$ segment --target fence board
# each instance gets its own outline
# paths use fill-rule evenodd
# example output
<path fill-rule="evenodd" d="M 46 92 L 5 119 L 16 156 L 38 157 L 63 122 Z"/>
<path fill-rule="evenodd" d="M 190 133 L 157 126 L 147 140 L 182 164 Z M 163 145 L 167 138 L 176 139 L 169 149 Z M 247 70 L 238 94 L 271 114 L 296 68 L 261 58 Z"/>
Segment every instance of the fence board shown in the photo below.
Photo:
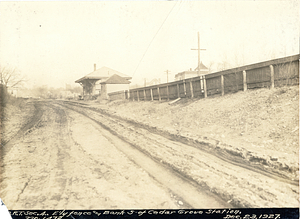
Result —
<path fill-rule="evenodd" d="M 159 100 L 159 97 L 157 88 L 153 88 L 153 100 Z"/>
<path fill-rule="evenodd" d="M 139 98 L 140 101 L 144 100 L 144 89 L 140 90 L 138 90 L 138 94 Z"/>
<path fill-rule="evenodd" d="M 177 91 L 177 84 L 169 86 L 169 99 L 177 99 L 178 98 L 177 94 L 178 96 Z"/>
<path fill-rule="evenodd" d="M 186 91 L 186 96 L 187 98 L 191 98 L 192 95 L 191 94 L 190 81 L 188 80 L 186 80 L 186 85 L 185 83 Z"/>
<path fill-rule="evenodd" d="M 220 94 L 221 92 L 221 77 L 219 76 L 215 77 L 206 79 L 207 93 L 208 97 L 209 96 L 216 94 Z"/>
<path fill-rule="evenodd" d="M 198 80 L 196 80 L 192 81 L 193 89 L 194 93 L 194 97 L 204 97 L 203 82 L 202 84 L 202 88 L 201 85 L 200 79 Z"/>
<path fill-rule="evenodd" d="M 120 91 L 116 92 L 110 93 L 108 95 L 110 100 L 113 100 L 111 101 L 116 100 L 120 100 L 125 99 L 125 91 Z"/>
<path fill-rule="evenodd" d="M 146 101 L 151 101 L 151 89 L 146 89 L 145 94 L 146 92 Z"/>
<path fill-rule="evenodd" d="M 298 84 L 299 84 L 299 62 L 295 61 L 291 62 L 274 65 L 274 70 L 275 86 L 295 85 Z"/>
<path fill-rule="evenodd" d="M 167 86 L 160 86 L 159 89 L 161 99 L 168 99 L 167 92 Z"/>
<path fill-rule="evenodd" d="M 186 97 L 185 94 L 184 87 L 184 83 L 180 83 L 179 86 L 179 94 L 181 98 L 185 98 Z"/>
<path fill-rule="evenodd" d="M 132 98 L 132 100 L 136 100 L 137 101 L 138 100 L 137 95 L 137 94 L 136 90 L 132 90 L 134 91 L 130 91 L 130 95 Z"/>
<path fill-rule="evenodd" d="M 269 66 L 265 66 L 267 67 L 253 69 L 251 70 L 247 70 L 247 86 L 249 89 L 254 88 L 270 87 L 271 85 L 271 70 Z"/>
<path fill-rule="evenodd" d="M 224 75 L 224 90 L 225 94 L 228 93 L 236 92 L 240 90 L 243 90 L 243 72 L 235 72 L 237 73 L 233 73 L 226 75 Z"/>

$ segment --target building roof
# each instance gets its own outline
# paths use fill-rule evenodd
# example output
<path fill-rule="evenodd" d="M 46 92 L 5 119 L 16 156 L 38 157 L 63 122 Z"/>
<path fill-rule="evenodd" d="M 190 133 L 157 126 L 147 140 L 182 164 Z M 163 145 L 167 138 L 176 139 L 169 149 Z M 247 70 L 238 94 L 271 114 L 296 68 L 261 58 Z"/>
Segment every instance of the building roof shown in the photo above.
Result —
<path fill-rule="evenodd" d="M 175 76 L 175 78 L 179 76 L 186 75 L 197 75 L 198 73 L 198 71 L 185 71 L 183 72 L 177 73 Z M 201 69 L 200 71 L 201 75 L 207 74 L 209 72 L 206 70 Z"/>
<path fill-rule="evenodd" d="M 181 75 L 196 74 L 198 73 L 198 65 L 197 68 L 196 67 L 193 71 L 192 68 L 189 70 L 177 73 L 175 76 L 175 78 Z M 208 70 L 208 69 L 201 61 L 200 66 L 200 72 L 206 72 L 203 74 L 207 74 Z"/>
<path fill-rule="evenodd" d="M 116 74 L 115 74 L 110 77 L 100 82 L 100 84 L 128 84 L 131 82 L 129 81 L 123 77 L 120 76 Z"/>
<path fill-rule="evenodd" d="M 197 74 L 197 71 L 185 71 L 183 72 L 178 73 L 174 76 L 178 75 L 189 74 Z"/>
<path fill-rule="evenodd" d="M 159 79 L 155 78 L 153 79 L 149 82 L 146 83 L 147 86 L 150 86 L 160 84 L 161 82 L 160 77 Z"/>
<path fill-rule="evenodd" d="M 117 71 L 104 66 L 104 67 L 101 68 L 94 71 L 79 79 L 74 82 L 77 83 L 78 83 L 84 80 L 90 79 L 95 80 L 107 79 L 108 78 L 115 74 L 119 76 L 128 80 L 132 79 L 133 78 L 125 74 L 121 73 Z"/>
<path fill-rule="evenodd" d="M 200 70 L 208 70 L 208 69 L 201 61 L 200 66 Z M 195 69 L 196 72 L 198 69 L 198 65 Z"/>

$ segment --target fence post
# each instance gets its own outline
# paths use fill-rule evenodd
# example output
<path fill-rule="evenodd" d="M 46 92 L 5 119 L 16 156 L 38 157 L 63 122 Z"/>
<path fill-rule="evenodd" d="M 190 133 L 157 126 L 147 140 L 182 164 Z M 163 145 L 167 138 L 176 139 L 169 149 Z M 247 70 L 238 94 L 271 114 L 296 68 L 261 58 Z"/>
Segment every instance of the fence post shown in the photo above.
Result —
<path fill-rule="evenodd" d="M 204 93 L 204 97 L 207 98 L 207 92 L 206 79 L 204 75 L 203 76 L 203 83 Z"/>
<path fill-rule="evenodd" d="M 202 76 L 199 76 L 199 80 L 200 90 L 200 98 L 202 95 L 202 85 L 201 80 L 202 82 Z"/>
<path fill-rule="evenodd" d="M 193 88 L 192 83 L 192 81 L 190 81 L 190 86 L 191 94 L 191 98 L 194 98 Z"/>
<path fill-rule="evenodd" d="M 167 101 L 169 101 L 169 86 L 167 84 Z"/>
<path fill-rule="evenodd" d="M 235 72 L 235 81 L 236 89 L 237 93 L 239 91 L 238 78 L 237 80 L 238 75 L 237 77 L 237 72 Z"/>
<path fill-rule="evenodd" d="M 179 84 L 177 82 L 177 93 L 179 99 L 180 97 Z"/>
<path fill-rule="evenodd" d="M 271 75 L 271 88 L 274 88 L 275 86 L 274 72 L 274 68 L 273 65 L 270 65 Z"/>
<path fill-rule="evenodd" d="M 146 101 L 146 90 L 144 88 L 144 101 Z"/>
<path fill-rule="evenodd" d="M 160 90 L 159 92 L 159 87 L 157 87 L 158 94 L 159 98 L 159 101 L 161 101 Z"/>
<path fill-rule="evenodd" d="M 139 101 L 139 90 L 137 90 L 137 101 Z"/>
<path fill-rule="evenodd" d="M 184 90 L 184 94 L 186 97 L 186 85 L 185 80 L 183 80 Z"/>
<path fill-rule="evenodd" d="M 243 74 L 243 87 L 244 91 L 247 91 L 247 83 L 246 76 L 246 72 L 244 69 Z"/>
<path fill-rule="evenodd" d="M 224 77 L 225 76 L 221 75 L 221 87 L 222 95 L 223 97 L 225 92 L 224 91 Z"/>
<path fill-rule="evenodd" d="M 150 91 L 151 95 L 151 101 L 153 101 L 153 92 L 151 87 Z"/>

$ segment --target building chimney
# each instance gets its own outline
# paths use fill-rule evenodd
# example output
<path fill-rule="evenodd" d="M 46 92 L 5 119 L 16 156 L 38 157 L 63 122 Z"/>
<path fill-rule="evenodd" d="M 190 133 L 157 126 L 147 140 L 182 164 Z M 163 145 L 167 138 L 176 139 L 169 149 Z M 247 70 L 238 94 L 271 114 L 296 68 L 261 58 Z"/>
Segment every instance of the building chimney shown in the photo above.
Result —
<path fill-rule="evenodd" d="M 96 64 L 94 64 L 94 71 L 96 71 Z"/>

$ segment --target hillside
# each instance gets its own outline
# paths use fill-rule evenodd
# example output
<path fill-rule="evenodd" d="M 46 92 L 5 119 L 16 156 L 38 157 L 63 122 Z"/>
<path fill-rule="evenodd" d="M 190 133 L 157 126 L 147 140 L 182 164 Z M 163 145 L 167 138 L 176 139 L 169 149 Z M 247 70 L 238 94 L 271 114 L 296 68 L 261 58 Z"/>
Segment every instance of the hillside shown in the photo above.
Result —
<path fill-rule="evenodd" d="M 118 101 L 110 102 L 105 106 L 95 102 L 90 104 L 95 107 L 105 108 L 109 113 L 157 128 L 159 130 L 164 130 L 171 133 L 196 139 L 201 139 L 205 142 L 215 144 L 224 148 L 241 154 L 241 157 L 248 159 L 252 161 L 257 158 L 258 164 L 262 163 L 271 166 L 293 173 L 291 178 L 297 178 L 299 173 L 299 90 L 299 86 L 292 86 L 272 89 L 259 89 L 216 97 L 203 99 L 183 99 L 171 105 L 167 102 L 146 102 Z"/>

